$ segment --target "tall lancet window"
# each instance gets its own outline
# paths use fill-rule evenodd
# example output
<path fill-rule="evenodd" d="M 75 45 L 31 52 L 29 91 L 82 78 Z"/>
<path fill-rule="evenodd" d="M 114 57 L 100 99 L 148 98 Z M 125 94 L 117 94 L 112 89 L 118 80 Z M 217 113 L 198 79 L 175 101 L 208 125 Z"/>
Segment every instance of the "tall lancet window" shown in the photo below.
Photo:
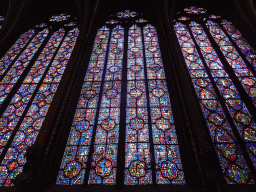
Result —
<path fill-rule="evenodd" d="M 37 25 L 32 29 L 24 33 L 20 37 L 4 56 L 0 61 L 0 152 L 0 186 L 8 186 L 12 185 L 11 181 L 21 172 L 26 161 L 24 154 L 28 146 L 31 146 L 35 141 L 57 89 L 75 44 L 79 32 L 78 27 L 74 19 L 70 15 L 64 14 L 54 16 L 44 23 Z M 56 24 L 58 21 L 58 27 L 53 28 Z"/>
<path fill-rule="evenodd" d="M 185 184 L 184 175 L 182 166 L 173 116 L 161 55 L 156 28 L 137 13 L 127 10 L 119 13 L 101 27 L 97 32 L 93 48 L 82 88 L 65 150 L 56 182 L 57 185 L 78 185 L 87 184 L 114 185 L 118 181 L 127 185 L 168 184 Z"/>
<path fill-rule="evenodd" d="M 3 24 L 4 18 L 3 16 L 0 16 L 0 29 L 1 29 Z"/>
<path fill-rule="evenodd" d="M 202 110 L 212 141 L 213 142 L 223 171 L 223 175 L 228 184 L 254 184 L 256 176 L 255 174 L 256 160 L 256 127 L 255 123 L 256 117 L 256 79 L 255 60 L 256 52 L 242 36 L 232 23 L 215 15 L 208 15 L 206 9 L 195 7 L 184 8 L 183 16 L 179 17 L 175 23 L 175 30 L 187 67 L 190 76 Z"/>

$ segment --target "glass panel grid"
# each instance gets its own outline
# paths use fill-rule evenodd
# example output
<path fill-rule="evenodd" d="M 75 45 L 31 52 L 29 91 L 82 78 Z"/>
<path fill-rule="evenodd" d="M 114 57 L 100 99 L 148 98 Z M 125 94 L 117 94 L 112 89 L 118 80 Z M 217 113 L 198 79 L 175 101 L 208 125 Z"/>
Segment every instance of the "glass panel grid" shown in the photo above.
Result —
<path fill-rule="evenodd" d="M 95 41 L 88 68 L 85 77 L 83 86 L 81 92 L 73 122 L 68 140 L 62 161 L 56 183 L 58 185 L 80 185 L 84 183 L 84 178 L 88 157 L 91 141 L 93 129 L 95 123 L 95 119 L 101 84 L 102 77 L 109 38 L 109 29 L 106 27 L 102 27 L 98 32 L 96 36 Z"/>
<path fill-rule="evenodd" d="M 8 51 L 2 58 L 0 61 L 0 77 L 2 76 L 5 71 L 10 65 L 18 55 L 24 47 L 29 41 L 35 33 L 34 29 L 30 30 L 21 35 L 20 37 Z"/>
<path fill-rule="evenodd" d="M 121 101 L 122 67 L 123 62 L 124 44 L 124 29 L 120 26 L 116 26 L 112 31 L 108 56 L 106 70 L 105 81 L 103 87 L 103 91 L 96 132 L 94 148 L 94 152 L 92 162 L 92 168 L 90 172 L 89 184 L 99 184 L 112 185 L 116 183 L 117 158 L 119 135 L 120 111 Z"/>
<path fill-rule="evenodd" d="M 128 59 L 127 90 L 126 122 L 125 156 L 125 178 L 124 185 L 139 185 L 152 184 L 152 171 L 150 155 L 150 151 L 148 119 L 147 104 L 145 81 L 144 68 L 143 50 L 141 29 L 137 25 L 133 25 L 133 26 L 129 28 L 128 37 Z"/>
<path fill-rule="evenodd" d="M 126 119 L 125 154 L 125 176 L 124 181 L 125 185 L 141 185 L 152 184 L 152 169 L 157 169 L 158 184 L 185 184 L 183 172 L 180 159 L 176 133 L 171 110 L 170 100 L 167 88 L 159 46 L 155 28 L 150 25 L 145 29 L 145 36 L 146 57 L 143 55 L 143 37 L 141 28 L 134 24 L 128 32 L 127 72 Z M 110 30 L 106 27 L 99 29 L 96 38 L 81 94 L 60 168 L 56 184 L 59 185 L 80 185 L 84 183 L 85 170 L 90 170 L 88 184 L 97 184 L 112 185 L 116 183 L 118 145 L 119 139 L 119 129 L 121 98 L 122 72 L 123 68 L 124 42 L 124 29 L 118 25 L 112 29 L 110 41 L 108 42 Z M 155 152 L 158 156 L 155 160 L 159 162 L 155 168 L 151 167 L 153 160 L 150 153 L 149 124 L 149 115 L 156 117 L 150 123 L 154 124 L 154 136 L 159 136 L 159 139 L 153 143 Z M 147 89 L 149 89 L 150 106 L 154 112 L 148 114 Z M 91 162 L 91 167 L 86 168 L 89 153 L 92 153 Z M 95 142 L 92 147 L 91 140 L 94 129 L 95 131 Z M 83 147 L 83 156 L 80 160 L 79 149 Z M 99 114 L 98 122 L 95 122 L 96 113 Z M 108 58 L 106 59 L 106 52 L 109 44 Z M 104 65 L 106 70 L 104 78 L 103 76 Z M 163 160 L 159 155 L 159 152 L 164 156 Z M 147 65 L 143 62 L 146 58 Z M 93 153 L 89 151 L 93 147 Z M 98 100 L 102 96 L 101 102 Z M 145 85 L 150 84 L 148 88 Z M 103 88 L 100 94 L 101 87 Z"/>
<path fill-rule="evenodd" d="M 19 128 L 10 147 L 7 152 L 4 159 L 1 164 L 2 169 L 4 166 L 8 170 L 7 174 L 2 177 L 0 181 L 1 185 L 9 186 L 13 185 L 10 180 L 16 177 L 22 170 L 25 163 L 25 159 L 24 155 L 27 148 L 33 144 L 40 129 L 40 128 L 36 123 L 41 124 L 47 112 L 49 106 L 45 105 L 44 101 L 50 103 L 52 99 L 53 95 L 57 88 L 56 84 L 51 86 L 49 85 L 43 84 L 40 88 L 38 93 L 35 98 L 22 124 Z M 1 141 L 2 141 L 1 150 L 2 151 L 5 145 L 20 119 L 27 105 L 35 91 L 38 84 L 44 74 L 46 69 L 50 62 L 52 57 L 56 50 L 64 35 L 64 31 L 65 30 L 61 29 L 54 33 L 48 42 L 40 55 L 35 63 L 32 67 L 27 76 L 23 82 L 20 88 L 14 96 L 6 110 L 3 114 L 0 120 L 1 124 L 5 123 L 7 128 L 2 132 L 2 136 Z M 29 126 L 34 123 L 34 128 Z M 38 118 L 42 116 L 42 119 Z"/>
<path fill-rule="evenodd" d="M 15 84 L 18 80 L 20 76 L 26 68 L 30 62 L 30 61 L 41 45 L 44 39 L 45 39 L 49 32 L 48 29 L 46 29 L 38 33 L 30 43 L 17 60 L 14 64 L 10 69 L 3 79 L 0 83 L 0 107 L 12 89 Z"/>
<path fill-rule="evenodd" d="M 156 166 L 156 174 L 157 184 L 185 184 L 184 174 L 181 162 L 177 138 L 173 117 L 169 95 L 167 88 L 166 80 L 161 57 L 160 49 L 158 41 L 156 29 L 152 25 L 148 25 L 143 28 L 145 47 L 145 51 L 149 94 L 149 99 L 151 115 L 152 131 L 153 142 Z"/>
<path fill-rule="evenodd" d="M 222 168 L 224 176 L 228 184 L 237 183 L 254 183 L 251 174 L 235 138 L 233 132 L 214 90 L 201 59 L 197 51 L 194 43 L 186 26 L 180 23 L 176 23 L 175 26 L 176 34 L 180 44 L 193 84 L 200 103 L 201 108 L 202 110 L 213 142 Z M 202 28 L 193 21 L 191 24 L 191 29 L 209 68 L 215 81 L 220 80 L 226 80 L 231 81 L 225 71 L 224 71 L 221 63 L 217 57 L 215 52 L 211 46 Z"/>
<path fill-rule="evenodd" d="M 221 75 L 217 75 L 216 72 L 213 76 L 216 84 L 223 98 L 235 125 L 240 134 L 242 139 L 246 142 L 250 143 L 254 143 L 256 140 L 256 138 L 250 136 L 254 131 L 255 123 L 252 117 L 237 91 L 232 81 L 226 73 L 225 78 Z M 196 24 L 197 23 L 192 23 L 193 26 L 191 27 L 194 36 L 199 46 L 207 64 L 210 70 L 215 67 L 210 65 L 214 62 L 219 63 L 218 68 L 224 72 L 224 68 L 212 46 L 209 41 L 206 35 L 203 31 L 201 26 Z M 247 147 L 247 150 L 255 166 L 256 164 L 256 159 L 251 151 Z M 211 52 L 205 51 L 204 46 L 206 50 L 212 49 Z M 247 176 L 246 178 L 247 180 L 251 177 Z M 198 31 L 192 29 L 198 29 Z M 220 28 L 216 28 L 217 31 Z"/>
<path fill-rule="evenodd" d="M 226 35 L 222 30 L 218 24 L 213 22 L 209 20 L 206 24 L 211 34 L 215 40 L 218 45 L 219 45 L 221 50 L 229 64 L 233 69 L 236 75 L 240 81 L 245 90 L 252 99 L 254 102 L 255 107 L 256 105 L 256 79 L 251 71 L 247 66 L 243 59 L 242 58 L 238 53 Z"/>
<path fill-rule="evenodd" d="M 242 35 L 235 27 L 232 23 L 226 20 L 222 20 L 221 25 L 225 28 L 227 32 L 230 36 L 232 39 L 240 49 L 245 56 L 246 58 L 249 62 L 254 68 L 256 71 L 256 53 L 255 48 L 254 50 L 252 46 L 250 46 L 246 39 L 242 37 Z"/>

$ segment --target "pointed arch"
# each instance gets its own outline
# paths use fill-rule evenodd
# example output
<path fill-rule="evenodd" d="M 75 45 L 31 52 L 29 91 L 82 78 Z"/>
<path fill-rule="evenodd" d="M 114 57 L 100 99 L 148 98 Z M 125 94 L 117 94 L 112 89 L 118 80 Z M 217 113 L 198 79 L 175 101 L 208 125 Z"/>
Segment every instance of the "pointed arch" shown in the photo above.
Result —
<path fill-rule="evenodd" d="M 103 27 L 99 29 L 95 39 L 94 45 L 75 114 L 57 179 L 56 185 L 80 185 L 86 183 L 91 184 L 112 185 L 117 183 L 117 172 L 121 172 L 123 180 L 121 182 L 127 185 L 168 184 L 185 184 L 184 174 L 180 159 L 179 150 L 168 90 L 167 89 L 164 71 L 156 29 L 138 13 L 127 10 L 120 12 L 105 23 Z"/>
<path fill-rule="evenodd" d="M 244 49 L 252 50 L 252 59 L 254 50 L 247 44 L 243 40 L 239 41 L 241 37 L 234 35 L 239 34 L 234 28 L 230 22 L 222 20 L 221 16 L 209 15 L 205 9 L 196 7 L 189 7 L 184 10 L 184 16 L 180 17 L 175 22 L 175 31 L 196 93 L 213 143 L 215 147 L 223 173 L 224 178 L 228 184 L 254 184 L 255 170 L 255 136 L 255 95 L 253 91 L 256 81 L 253 66 L 253 60 L 247 60 Z M 244 45 L 240 51 L 231 40 L 231 38 L 216 22 L 233 27 L 227 31 L 235 31 L 233 38 L 237 37 L 239 45 Z"/>
<path fill-rule="evenodd" d="M 75 44 L 79 31 L 77 25 L 65 27 L 63 22 L 68 19 L 62 19 L 66 16 L 62 14 L 62 18 L 59 18 L 55 21 L 44 23 L 37 25 L 32 29 L 22 35 L 1 60 L 1 73 L 0 84 L 1 88 L 0 113 L 0 123 L 1 127 L 0 148 L 1 173 L 0 182 L 1 186 L 9 186 L 13 185 L 11 181 L 21 172 L 26 161 L 25 153 L 28 147 L 33 145 L 40 130 L 43 122 L 61 79 Z M 58 21 L 63 23 L 56 30 L 52 30 L 52 26 Z"/>

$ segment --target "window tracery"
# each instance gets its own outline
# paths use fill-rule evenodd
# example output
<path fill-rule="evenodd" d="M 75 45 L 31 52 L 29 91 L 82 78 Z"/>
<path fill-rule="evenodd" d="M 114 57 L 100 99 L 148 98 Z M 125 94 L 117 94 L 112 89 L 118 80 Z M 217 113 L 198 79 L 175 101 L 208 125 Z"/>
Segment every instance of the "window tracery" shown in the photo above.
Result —
<path fill-rule="evenodd" d="M 194 9 L 188 8 L 183 10 L 191 15 L 192 19 L 177 19 L 180 21 L 175 23 L 175 31 L 196 93 L 211 137 L 215 147 L 223 173 L 227 183 L 246 184 L 251 184 L 255 183 L 253 174 L 255 167 L 255 136 L 255 117 L 252 109 L 250 105 L 255 105 L 255 96 L 254 92 L 255 80 L 255 72 L 249 65 L 253 65 L 253 56 L 254 52 L 253 48 L 243 41 L 241 35 L 230 22 L 223 20 L 220 16 L 212 15 L 207 16 L 206 11 L 200 8 Z M 238 39 L 234 39 L 243 54 L 248 53 L 243 50 L 250 50 L 252 54 L 247 60 L 240 55 L 234 44 L 230 41 L 230 37 L 232 38 L 236 37 Z M 245 92 L 247 97 L 251 99 L 251 104 L 249 105 L 244 96 L 240 92 Z M 220 58 L 220 51 L 224 55 Z M 195 17 L 193 14 L 199 14 Z M 239 82 L 235 81 L 237 77 Z M 216 42 L 216 46 L 212 45 Z M 226 27 L 226 32 L 223 31 Z M 241 41 L 237 40 L 241 38 Z"/>
<path fill-rule="evenodd" d="M 0 168 L 1 172 L 0 181 L 1 186 L 9 186 L 13 185 L 11 181 L 21 172 L 26 161 L 24 156 L 26 149 L 34 143 L 50 106 L 75 44 L 79 31 L 77 27 L 69 28 L 64 26 L 54 31 L 52 30 L 53 20 L 52 23 L 44 23 L 36 25 L 35 28 L 24 33 L 9 50 L 1 60 L 0 95 L 1 114 L 0 121 L 0 157 L 1 163 Z M 57 22 L 61 20 L 54 17 Z"/>
<path fill-rule="evenodd" d="M 57 179 L 56 185 L 80 185 L 84 183 L 110 185 L 116 184 L 117 171 L 121 166 L 117 165 L 119 156 L 124 154 L 124 168 L 123 172 L 124 178 L 122 182 L 126 185 L 167 184 L 185 184 L 184 175 L 179 154 L 179 150 L 168 90 L 166 83 L 165 76 L 156 29 L 146 20 L 142 18 L 138 13 L 125 10 L 106 22 L 106 25 L 99 29 L 96 36 L 93 49 L 81 92 L 71 129 Z M 125 149 L 125 154 L 121 153 L 121 149 Z"/>

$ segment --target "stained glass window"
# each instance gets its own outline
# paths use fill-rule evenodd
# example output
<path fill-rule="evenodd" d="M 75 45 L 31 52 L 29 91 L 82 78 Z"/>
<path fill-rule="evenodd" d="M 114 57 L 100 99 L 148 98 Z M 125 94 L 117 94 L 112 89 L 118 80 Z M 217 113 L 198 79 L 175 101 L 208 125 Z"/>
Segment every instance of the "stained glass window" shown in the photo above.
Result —
<path fill-rule="evenodd" d="M 245 55 L 249 53 L 243 50 L 250 50 L 252 56 L 256 51 L 243 39 L 241 35 L 229 21 L 222 20 L 220 16 L 209 15 L 207 19 L 203 19 L 200 14 L 204 14 L 207 12 L 197 11 L 187 11 L 192 8 L 186 8 L 185 12 L 191 14 L 199 14 L 202 21 L 201 25 L 194 21 L 186 20 L 180 21 L 175 23 L 175 31 L 196 93 L 213 143 L 215 147 L 223 173 L 224 178 L 228 184 L 255 184 L 253 171 L 256 165 L 256 155 L 255 150 L 256 146 L 255 127 L 255 115 L 253 111 L 255 107 L 255 72 L 252 57 Z M 252 99 L 248 101 L 244 97 Z"/>
<path fill-rule="evenodd" d="M 68 20 L 68 19 L 71 15 L 63 13 L 61 14 L 52 16 L 49 20 L 50 21 L 55 22 L 59 22 L 63 21 Z"/>
<path fill-rule="evenodd" d="M 46 23 L 42 23 L 37 25 L 34 27 L 42 28 L 43 27 L 47 27 L 47 24 Z"/>
<path fill-rule="evenodd" d="M 98 30 L 82 88 L 64 154 L 56 181 L 56 185 L 74 185 L 89 184 L 112 185 L 117 184 L 118 174 L 122 166 L 118 166 L 118 158 L 123 155 L 123 163 L 124 167 L 121 173 L 123 178 L 121 182 L 127 185 L 170 184 L 185 184 L 184 174 L 180 158 L 180 154 L 170 100 L 158 39 L 156 28 L 150 24 L 148 20 L 143 19 L 138 13 L 126 10 L 123 12 L 119 12 L 115 18 L 106 22 L 106 25 Z"/>
<path fill-rule="evenodd" d="M 4 17 L 2 16 L 0 16 L 0 28 L 1 30 L 2 26 L 4 20 Z"/>
<path fill-rule="evenodd" d="M 207 10 L 203 8 L 196 6 L 190 6 L 192 7 L 185 8 L 184 11 L 189 14 L 201 14 L 206 13 Z"/>
<path fill-rule="evenodd" d="M 125 11 L 117 13 L 117 17 L 122 18 L 127 18 L 134 17 L 138 15 L 139 14 L 133 11 L 132 12 L 129 10 L 125 10 Z"/>
<path fill-rule="evenodd" d="M 10 180 L 15 178 L 17 174 L 21 173 L 26 160 L 24 156 L 26 149 L 34 143 L 47 113 L 67 64 L 77 39 L 79 32 L 78 27 L 68 28 L 62 27 L 53 31 L 50 24 L 43 23 L 35 26 L 35 28 L 24 33 L 9 50 L 1 60 L 0 97 L 1 114 L 0 121 L 1 132 L 0 135 L 0 151 L 2 159 L 0 167 L 1 171 L 0 182 L 1 186 L 8 186 L 13 185 Z"/>

